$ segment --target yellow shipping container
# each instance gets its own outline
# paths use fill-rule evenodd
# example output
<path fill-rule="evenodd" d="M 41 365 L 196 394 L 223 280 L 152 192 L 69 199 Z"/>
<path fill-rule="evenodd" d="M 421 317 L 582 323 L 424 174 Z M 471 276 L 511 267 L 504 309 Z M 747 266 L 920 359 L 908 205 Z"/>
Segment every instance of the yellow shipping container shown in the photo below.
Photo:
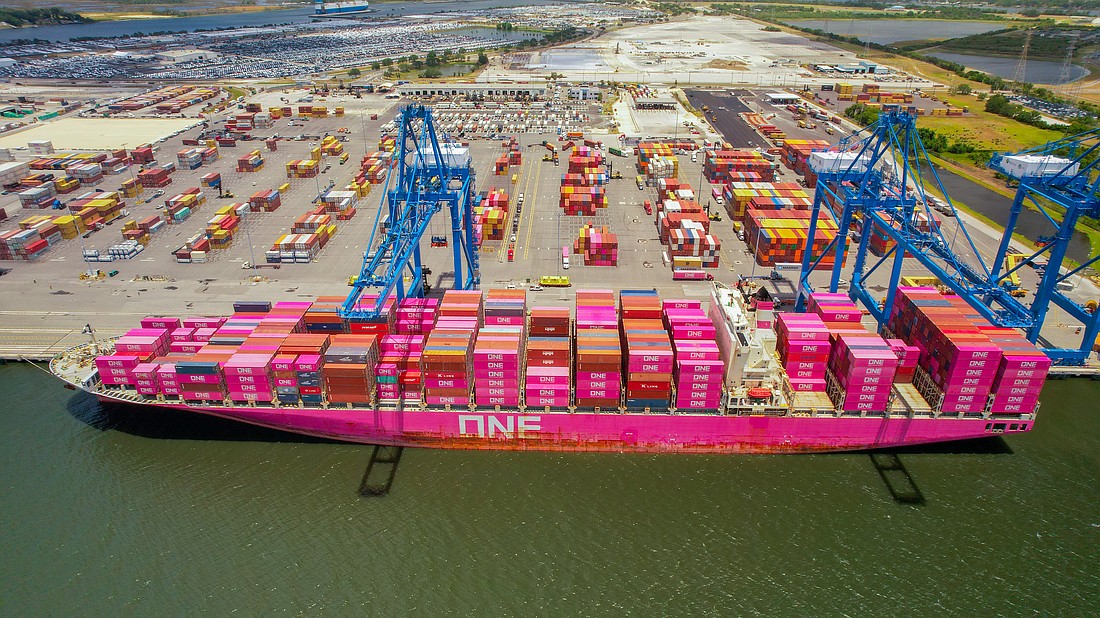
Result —
<path fill-rule="evenodd" d="M 286 193 L 290 190 L 290 183 L 285 183 L 281 185 L 277 189 L 281 196 L 282 195 Z"/>

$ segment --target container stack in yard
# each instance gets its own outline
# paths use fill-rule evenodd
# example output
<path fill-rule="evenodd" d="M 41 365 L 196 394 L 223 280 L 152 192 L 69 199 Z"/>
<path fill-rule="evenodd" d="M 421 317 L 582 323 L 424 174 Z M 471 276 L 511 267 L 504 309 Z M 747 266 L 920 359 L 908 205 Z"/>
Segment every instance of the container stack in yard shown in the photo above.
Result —
<path fill-rule="evenodd" d="M 807 237 L 811 212 L 795 210 L 757 210 L 750 208 L 746 211 L 744 236 L 746 242 L 754 253 L 757 263 L 763 266 L 773 266 L 779 263 L 801 263 L 807 243 L 811 246 L 811 259 L 816 260 L 823 252 L 826 247 L 838 233 L 837 224 L 829 217 L 820 216 L 813 240 Z M 818 264 L 818 268 L 832 268 L 835 255 L 831 252 Z"/>
<path fill-rule="evenodd" d="M 130 157 L 134 164 L 154 163 L 155 159 L 154 153 L 152 147 L 148 145 L 143 145 L 131 150 Z"/>
<path fill-rule="evenodd" d="M 260 171 L 263 167 L 264 161 L 259 150 L 254 150 L 249 153 L 237 159 L 237 171 L 248 173 Z"/>
<path fill-rule="evenodd" d="M 143 188 L 160 188 L 165 187 L 172 182 L 168 169 L 161 167 L 155 167 L 138 173 L 137 178 Z"/>
<path fill-rule="evenodd" d="M 812 206 L 812 199 L 805 189 L 796 183 L 738 182 L 728 182 L 723 188 L 723 198 L 727 213 L 732 220 L 743 222 L 748 208 L 752 206 L 757 198 L 780 198 L 778 202 L 774 200 L 771 202 L 779 204 L 783 207 L 801 210 L 807 209 Z M 764 205 L 763 200 L 755 204 Z"/>
<path fill-rule="evenodd" d="M 721 247 L 720 241 L 709 233 L 711 223 L 700 204 L 694 200 L 694 193 L 687 184 L 673 179 L 659 179 L 657 209 L 655 216 L 659 236 L 669 255 L 674 272 L 680 270 L 696 270 L 700 268 L 713 268 L 718 266 Z"/>
<path fill-rule="evenodd" d="M 597 209 L 607 208 L 605 184 L 607 180 L 606 170 L 601 152 L 585 146 L 573 148 L 566 173 L 562 176 L 559 205 L 567 215 L 595 216 Z"/>
<path fill-rule="evenodd" d="M 274 212 L 282 205 L 280 193 L 276 188 L 255 192 L 249 199 L 250 208 L 252 212 Z"/>
<path fill-rule="evenodd" d="M 578 237 L 573 246 L 573 253 L 581 255 L 585 266 L 617 266 L 618 244 L 617 235 L 610 232 L 606 225 L 599 228 L 587 223 L 579 231 Z"/>
<path fill-rule="evenodd" d="M 343 144 L 334 136 L 327 136 L 322 140 L 320 148 L 323 156 L 338 156 L 343 153 Z"/>
<path fill-rule="evenodd" d="M 385 181 L 387 173 L 392 164 L 392 152 L 376 151 L 364 156 L 361 162 L 359 175 L 358 173 L 354 181 L 361 187 L 371 184 L 381 184 Z M 364 192 L 360 197 L 366 197 Z"/>
<path fill-rule="evenodd" d="M 722 184 L 733 181 L 765 181 L 770 182 L 774 180 L 774 163 L 766 158 L 759 151 L 751 150 L 724 150 L 714 151 L 708 150 L 705 155 L 704 162 L 704 175 L 709 183 L 716 184 Z"/>
<path fill-rule="evenodd" d="M 292 160 L 286 163 L 286 178 L 312 178 L 317 176 L 320 170 L 320 166 L 318 162 L 311 159 L 309 160 Z"/>
<path fill-rule="evenodd" d="M 200 178 L 200 185 L 203 187 L 214 189 L 221 187 L 221 177 L 220 173 L 215 172 L 204 175 Z"/>
<path fill-rule="evenodd" d="M 321 204 L 314 210 L 312 214 L 316 214 L 329 213 L 334 214 L 337 220 L 345 221 L 353 218 L 357 212 L 356 209 L 359 198 L 359 193 L 354 191 L 328 191 L 322 197 Z"/>

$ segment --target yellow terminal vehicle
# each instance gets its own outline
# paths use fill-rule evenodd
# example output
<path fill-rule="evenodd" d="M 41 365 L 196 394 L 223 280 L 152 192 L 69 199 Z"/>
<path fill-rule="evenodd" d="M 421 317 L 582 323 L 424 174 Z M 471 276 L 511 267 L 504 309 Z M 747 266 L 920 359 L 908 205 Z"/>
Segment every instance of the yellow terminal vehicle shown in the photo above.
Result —
<path fill-rule="evenodd" d="M 542 276 L 539 280 L 539 284 L 545 287 L 570 287 L 570 280 L 568 276 Z"/>

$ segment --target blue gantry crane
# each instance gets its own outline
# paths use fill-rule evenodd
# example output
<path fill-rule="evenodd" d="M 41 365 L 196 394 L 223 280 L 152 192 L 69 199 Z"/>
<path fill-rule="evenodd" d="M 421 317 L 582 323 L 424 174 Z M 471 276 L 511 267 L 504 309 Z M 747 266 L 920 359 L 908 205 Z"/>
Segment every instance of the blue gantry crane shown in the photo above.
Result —
<path fill-rule="evenodd" d="M 1075 267 L 1063 270 L 1066 252 L 1076 226 L 1082 216 L 1100 218 L 1100 177 L 1097 167 L 1100 150 L 1100 128 L 1088 131 L 1015 153 L 998 153 L 992 157 L 989 166 L 1019 184 L 1009 215 L 1005 232 L 992 265 L 991 278 L 1001 285 L 1025 265 L 1038 266 L 1044 270 L 1030 308 L 1032 322 L 1026 336 L 1034 343 L 1038 341 L 1051 304 L 1058 306 L 1080 325 L 1081 343 L 1077 349 L 1055 348 L 1044 349 L 1056 364 L 1082 364 L 1088 356 L 1100 330 L 1100 313 L 1096 306 L 1096 300 L 1084 305 L 1068 297 L 1060 288 L 1069 284 L 1069 278 L 1096 263 L 1100 257 L 1094 257 Z M 1023 207 L 1030 207 L 1041 213 L 1054 231 L 1037 250 L 1023 257 L 1010 260 L 1009 243 Z M 1047 260 L 1045 267 L 1036 261 L 1043 257 Z M 1061 221 L 1054 215 L 1061 211 Z"/>
<path fill-rule="evenodd" d="M 397 302 L 407 297 L 418 297 L 424 294 L 424 272 L 419 245 L 432 218 L 445 207 L 449 209 L 452 227 L 452 243 L 455 289 L 476 289 L 480 284 L 480 272 L 474 234 L 472 211 L 477 199 L 474 189 L 475 176 L 472 169 L 468 149 L 440 141 L 437 137 L 430 108 L 422 105 L 408 105 L 401 109 L 394 155 L 394 165 L 387 177 L 382 200 L 368 243 L 361 270 L 340 310 L 341 318 L 359 321 L 373 321 L 379 318 L 389 298 L 395 294 Z M 378 288 L 379 296 L 373 304 L 364 304 L 360 299 L 367 288 Z M 375 245 L 380 220 L 385 220 L 379 243 Z M 409 285 L 405 285 L 405 275 L 410 277 Z"/>
<path fill-rule="evenodd" d="M 811 244 L 821 219 L 833 215 L 839 225 L 839 232 L 818 256 L 805 250 L 798 287 L 798 308 L 804 307 L 806 295 L 812 290 L 808 276 L 831 253 L 835 256 L 829 288 L 834 293 L 839 285 L 851 225 L 857 223 L 860 237 L 849 259 L 853 269 L 848 295 L 865 305 L 881 326 L 888 320 L 894 300 L 892 292 L 899 284 L 905 257 L 915 258 L 922 266 L 994 324 L 1028 330 L 1035 322 L 1030 310 L 997 283 L 991 267 L 987 266 L 930 162 L 911 114 L 894 110 L 882 112 L 877 122 L 856 137 L 844 140 L 839 148 L 812 155 L 808 163 L 818 176 L 808 235 Z M 881 305 L 869 289 L 865 280 L 880 267 L 890 262 L 889 288 Z M 872 232 L 893 240 L 893 245 L 877 257 L 871 253 L 870 241 Z M 931 213 L 932 203 L 940 203 L 940 210 L 955 221 L 947 230 Z M 941 201 L 924 190 L 934 186 L 945 198 Z"/>

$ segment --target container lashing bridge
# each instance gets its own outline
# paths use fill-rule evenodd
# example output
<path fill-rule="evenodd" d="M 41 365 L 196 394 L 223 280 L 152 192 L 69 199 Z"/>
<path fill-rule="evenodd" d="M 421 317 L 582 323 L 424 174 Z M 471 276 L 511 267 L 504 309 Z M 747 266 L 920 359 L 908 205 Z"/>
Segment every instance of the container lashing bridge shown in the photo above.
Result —
<path fill-rule="evenodd" d="M 370 236 L 361 270 L 340 310 L 341 318 L 369 322 L 379 319 L 389 298 L 395 294 L 398 303 L 406 297 L 423 297 L 425 271 L 421 258 L 421 242 L 432 218 L 446 206 L 450 213 L 455 289 L 477 289 L 480 284 L 480 270 L 475 242 L 472 210 L 477 200 L 474 189 L 475 177 L 471 167 L 468 149 L 441 142 L 437 137 L 430 108 L 420 105 L 408 105 L 401 110 L 394 156 L 394 165 L 387 177 L 382 201 Z M 361 297 L 368 287 L 380 290 L 379 296 L 372 306 L 361 304 Z M 379 233 L 379 221 L 387 214 L 389 223 L 382 232 L 377 247 L 374 240 Z"/>
<path fill-rule="evenodd" d="M 849 296 L 866 306 L 881 328 L 889 318 L 905 257 L 913 258 L 994 325 L 1025 330 L 1035 342 L 1045 311 L 1041 304 L 1055 297 L 1061 306 L 1072 303 L 1055 289 L 1056 282 L 1065 278 L 1053 262 L 1064 255 L 1065 244 L 1076 220 L 1067 217 L 1056 241 L 1043 249 L 1051 252 L 1051 266 L 1035 296 L 1035 301 L 1029 307 L 1011 295 L 1010 286 L 1004 285 L 1010 272 L 1000 273 L 1014 226 L 1008 226 L 993 264 L 986 263 L 939 178 L 916 129 L 914 115 L 898 111 L 883 112 L 876 123 L 825 152 L 811 154 L 808 164 L 818 177 L 808 232 L 808 246 L 803 258 L 796 303 L 798 310 L 804 309 L 806 297 L 813 290 L 808 277 L 831 253 L 834 259 L 828 290 L 837 292 L 848 246 L 848 232 L 854 221 L 859 221 L 859 242 L 853 249 Z M 1086 168 L 1064 165 L 1062 177 L 1066 177 L 1065 186 L 1078 187 L 1073 194 L 1087 203 L 1086 192 L 1095 206 L 1096 185 L 1079 176 Z M 816 257 L 810 249 L 821 217 L 828 217 L 834 214 L 840 230 Z M 926 187 L 934 187 L 942 196 L 953 218 L 953 229 L 946 230 L 932 213 Z M 889 283 L 885 299 L 880 303 L 867 287 L 867 278 L 885 264 L 889 264 Z M 1080 350 L 1043 349 L 1056 363 L 1081 364 L 1087 357 L 1087 347 Z M 872 230 L 894 242 L 880 257 L 869 253 Z M 1027 183 L 1027 190 L 1050 198 L 1055 192 L 1050 184 Z M 1077 181 L 1068 183 L 1071 168 Z M 1016 213 L 1024 198 L 1017 197 Z M 1090 327 L 1097 327 L 1094 316 Z"/>

